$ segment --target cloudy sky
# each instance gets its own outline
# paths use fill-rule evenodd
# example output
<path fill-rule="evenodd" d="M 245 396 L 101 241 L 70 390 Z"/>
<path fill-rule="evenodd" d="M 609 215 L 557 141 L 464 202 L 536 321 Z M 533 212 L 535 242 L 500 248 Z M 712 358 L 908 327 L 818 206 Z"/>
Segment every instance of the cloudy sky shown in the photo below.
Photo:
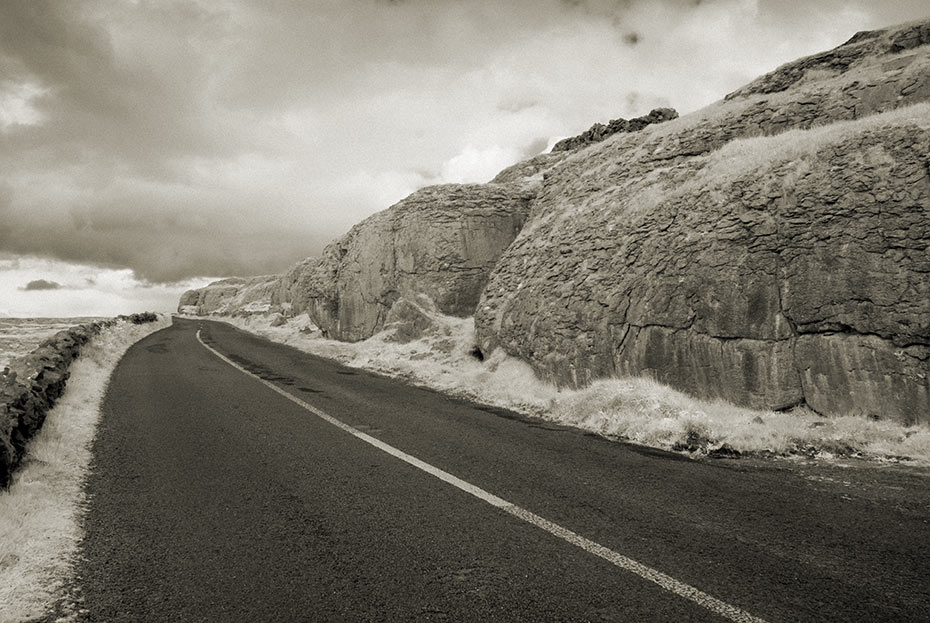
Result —
<path fill-rule="evenodd" d="M 781 63 L 840 44 L 856 32 L 930 16 L 927 0 L 505 0 L 1 0 L 0 5 L 0 315 L 29 316 L 104 315 L 174 307 L 180 291 L 215 277 L 277 272 L 312 254 L 357 222 L 426 184 L 489 180 L 500 168 L 544 150 L 556 138 L 578 133 L 597 121 L 642 115 L 657 106 L 672 106 L 683 114 L 707 104 Z"/>

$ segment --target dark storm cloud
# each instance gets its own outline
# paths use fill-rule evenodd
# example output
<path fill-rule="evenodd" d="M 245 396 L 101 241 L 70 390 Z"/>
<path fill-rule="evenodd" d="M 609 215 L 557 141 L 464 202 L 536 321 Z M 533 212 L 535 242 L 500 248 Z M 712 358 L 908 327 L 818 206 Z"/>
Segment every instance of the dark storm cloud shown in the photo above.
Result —
<path fill-rule="evenodd" d="M 63 286 L 57 282 L 44 280 L 44 279 L 32 280 L 20 289 L 27 291 L 58 290 L 62 288 Z"/>
<path fill-rule="evenodd" d="M 538 152 L 551 137 L 582 131 L 596 121 L 639 115 L 660 104 L 687 110 L 707 102 L 804 51 L 813 52 L 846 39 L 853 31 L 912 18 L 925 0 L 909 0 L 878 10 L 875 3 L 726 0 L 689 1 L 540 0 L 451 2 L 360 0 L 171 0 L 1 0 L 0 19 L 0 254 L 22 254 L 131 270 L 141 279 L 163 283 L 199 275 L 255 274 L 279 271 L 322 247 L 354 223 L 427 182 L 475 181 L 491 167 Z"/>
<path fill-rule="evenodd" d="M 97 4 L 35 0 L 0 3 L 0 66 L 12 79 L 33 80 L 50 90 L 48 95 L 38 99 L 36 107 L 49 121 L 22 139 L 24 146 L 38 147 L 54 142 L 51 156 L 73 157 L 78 154 L 137 168 L 143 172 L 163 171 L 165 158 L 180 155 L 221 155 L 235 152 L 237 134 L 227 134 L 198 87 L 206 83 L 206 70 L 195 46 L 197 33 L 210 30 L 210 18 L 190 5 L 170 4 L 145 10 L 144 18 L 151 27 L 135 34 L 141 38 L 133 42 L 105 28 L 109 20 L 127 19 L 128 4 L 118 3 Z"/>
<path fill-rule="evenodd" d="M 150 196 L 130 189 L 112 198 L 103 198 L 97 203 L 81 203 L 72 207 L 63 220 L 48 221 L 46 213 L 34 212 L 12 216 L 0 210 L 0 220 L 11 224 L 0 235 L 0 243 L 7 251 L 34 255 L 37 248 L 56 258 L 75 262 L 92 263 L 111 268 L 131 267 L 139 278 L 160 282 L 181 280 L 196 272 L 211 275 L 260 273 L 280 270 L 313 246 L 319 248 L 338 232 L 322 229 L 319 233 L 302 231 L 306 227 L 287 228 L 275 219 L 264 218 L 254 208 L 262 202 L 262 197 L 245 197 L 239 201 L 229 198 L 228 203 L 209 205 L 213 198 L 206 196 L 186 196 L 157 188 Z"/>
<path fill-rule="evenodd" d="M 259 134 L 248 118 L 214 106 L 208 90 L 223 49 L 224 14 L 208 12 L 193 3 L 80 3 L 34 0 L 0 3 L 0 69 L 5 80 L 33 82 L 45 92 L 32 103 L 45 122 L 0 135 L 5 155 L 0 157 L 7 179 L 21 178 L 18 189 L 0 191 L 0 217 L 6 225 L 0 234 L 0 250 L 134 269 L 141 278 L 176 280 L 196 274 L 217 274 L 279 268 L 322 242 L 308 231 L 274 231 L 274 219 L 258 218 L 267 207 L 263 197 L 250 197 L 255 203 L 242 204 L 239 191 L 219 188 L 208 191 L 190 174 L 191 161 L 214 162 L 235 158 L 250 151 L 262 151 L 269 159 L 279 155 L 277 132 L 267 128 Z M 113 26 L 129 24 L 127 32 Z"/>

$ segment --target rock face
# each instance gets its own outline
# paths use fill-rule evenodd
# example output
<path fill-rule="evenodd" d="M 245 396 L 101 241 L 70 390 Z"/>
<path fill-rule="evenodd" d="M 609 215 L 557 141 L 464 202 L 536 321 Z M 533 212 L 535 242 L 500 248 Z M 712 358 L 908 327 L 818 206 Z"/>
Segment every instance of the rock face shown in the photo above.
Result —
<path fill-rule="evenodd" d="M 803 58 L 785 65 L 757 79 L 748 85 L 728 95 L 726 100 L 750 95 L 783 92 L 807 79 L 819 80 L 844 74 L 857 67 L 868 66 L 871 59 L 891 55 L 897 56 L 882 63 L 884 72 L 902 69 L 915 59 L 914 55 L 899 53 L 930 44 L 930 22 L 919 22 L 884 30 L 858 32 L 848 41 L 835 49 Z"/>
<path fill-rule="evenodd" d="M 438 186 L 424 189 L 363 222 L 325 249 L 321 258 L 303 261 L 281 277 L 219 282 L 182 298 L 182 307 L 202 313 L 265 308 L 294 314 L 304 310 L 332 338 L 354 341 L 368 337 L 389 323 L 397 341 L 413 339 L 429 329 L 434 312 L 475 317 L 477 339 L 484 354 L 498 347 L 529 362 L 540 375 L 563 385 L 579 386 L 610 375 L 648 375 L 700 397 L 725 399 L 740 405 L 780 410 L 804 403 L 824 414 L 862 414 L 930 424 L 930 21 L 858 34 L 838 48 L 784 65 L 703 110 L 681 118 L 668 108 L 631 121 L 617 120 L 558 144 L 554 150 L 503 170 L 490 184 Z"/>
<path fill-rule="evenodd" d="M 442 313 L 459 316 L 472 315 L 492 267 L 520 230 L 525 220 L 534 191 L 519 184 L 441 185 L 421 189 L 387 210 L 368 218 L 325 249 L 319 261 L 309 267 L 297 279 L 310 316 L 326 335 L 340 340 L 355 341 L 369 337 L 382 328 L 389 312 L 398 299 L 427 295 Z"/>
<path fill-rule="evenodd" d="M 305 259 L 291 267 L 287 272 L 280 276 L 272 289 L 270 303 L 272 309 L 279 309 L 287 315 L 294 315 L 308 311 L 310 307 L 310 294 L 311 290 L 309 282 L 320 259 L 315 257 Z"/>
<path fill-rule="evenodd" d="M 926 104 L 877 115 L 930 99 L 930 51 L 927 47 L 927 23 L 860 35 L 835 50 L 784 66 L 703 111 L 631 134 L 619 134 L 575 152 L 547 172 L 526 225 L 492 273 L 476 313 L 477 336 L 484 352 L 499 347 L 530 362 L 539 374 L 561 384 L 579 386 L 610 374 L 648 375 L 700 397 L 721 398 L 747 406 L 780 409 L 803 403 L 827 414 L 856 413 L 890 417 L 906 422 L 930 422 L 930 110 Z"/>
<path fill-rule="evenodd" d="M 433 315 L 438 312 L 434 302 L 425 295 L 419 295 L 414 299 L 400 298 L 393 304 L 386 317 L 384 328 L 387 338 L 391 341 L 404 344 L 419 338 L 430 331 L 435 331 L 438 327 Z"/>
<path fill-rule="evenodd" d="M 182 294 L 177 311 L 194 315 L 242 315 L 273 312 L 293 315 L 306 312 L 327 337 L 354 342 L 371 336 L 391 321 L 394 331 L 419 331 L 417 322 L 402 330 L 390 312 L 398 301 L 405 303 L 398 308 L 404 318 L 413 318 L 410 305 L 424 307 L 449 315 L 471 316 L 490 272 L 503 250 L 511 243 L 523 225 L 542 172 L 561 158 L 548 156 L 510 171 L 501 181 L 487 184 L 442 185 L 423 188 L 395 205 L 363 221 L 325 248 L 321 257 L 304 259 L 282 275 L 224 279 Z"/>

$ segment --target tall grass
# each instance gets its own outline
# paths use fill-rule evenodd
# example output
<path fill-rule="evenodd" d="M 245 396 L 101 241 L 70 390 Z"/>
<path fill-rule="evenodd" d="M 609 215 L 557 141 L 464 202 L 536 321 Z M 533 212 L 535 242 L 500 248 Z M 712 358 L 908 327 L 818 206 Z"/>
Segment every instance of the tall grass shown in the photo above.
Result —
<path fill-rule="evenodd" d="M 472 355 L 475 345 L 473 320 L 433 315 L 435 328 L 422 338 L 406 344 L 392 342 L 389 333 L 381 333 L 365 341 L 350 344 L 324 339 L 303 314 L 280 327 L 270 327 L 270 317 L 223 318 L 235 325 L 302 350 L 338 360 L 350 366 L 374 370 L 454 395 L 595 432 L 605 436 L 697 456 L 746 454 L 818 457 L 859 457 L 881 461 L 907 461 L 930 465 L 930 428 L 923 426 L 904 426 L 891 421 L 877 421 L 859 416 L 823 417 L 805 408 L 786 412 L 758 411 L 725 403 L 700 400 L 646 378 L 604 379 L 580 390 L 562 390 L 537 378 L 529 365 L 498 350 L 487 360 L 481 362 Z"/>
<path fill-rule="evenodd" d="M 81 487 L 90 459 L 90 448 L 99 414 L 99 408 L 111 373 L 129 346 L 143 337 L 170 324 L 170 318 L 162 316 L 156 323 L 137 325 L 121 322 L 96 336 L 82 349 L 80 357 L 71 364 L 71 375 L 64 393 L 49 413 L 41 430 L 29 444 L 26 460 L 14 477 L 9 490 L 0 492 L 0 621 L 25 621 L 43 615 L 67 575 L 70 561 L 79 540 L 79 519 L 82 503 Z"/>

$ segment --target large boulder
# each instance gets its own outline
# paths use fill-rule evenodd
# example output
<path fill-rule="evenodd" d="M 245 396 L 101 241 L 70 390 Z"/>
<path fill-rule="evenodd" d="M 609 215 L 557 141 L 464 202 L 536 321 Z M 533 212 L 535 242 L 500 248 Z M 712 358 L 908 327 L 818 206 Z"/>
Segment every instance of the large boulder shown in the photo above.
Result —
<path fill-rule="evenodd" d="M 327 247 L 318 261 L 307 264 L 293 280 L 312 320 L 327 336 L 346 341 L 356 341 L 369 337 L 382 328 L 394 303 L 402 297 L 413 299 L 420 293 L 430 298 L 441 313 L 465 317 L 472 314 L 492 268 L 522 227 L 535 192 L 531 186 L 516 184 L 492 184 L 440 185 L 421 189 L 395 205 L 366 219 Z"/>
<path fill-rule="evenodd" d="M 393 304 L 386 317 L 384 326 L 385 338 L 389 341 L 404 344 L 420 338 L 429 333 L 440 330 L 440 324 L 436 321 L 437 310 L 434 303 L 425 295 L 420 294 L 414 299 L 400 298 Z"/>
<path fill-rule="evenodd" d="M 273 309 L 279 309 L 286 315 L 296 315 L 307 311 L 310 306 L 310 280 L 316 267 L 320 262 L 320 258 L 314 257 L 309 257 L 297 263 L 280 276 L 272 290 L 270 302 Z"/>
<path fill-rule="evenodd" d="M 611 374 L 647 375 L 703 398 L 722 398 L 742 405 L 780 409 L 804 403 L 825 414 L 862 413 L 912 422 L 930 420 L 930 109 L 926 104 L 880 114 L 930 99 L 930 58 L 926 23 L 860 35 L 835 50 L 790 64 L 700 112 L 629 134 L 617 134 L 573 153 L 548 170 L 526 225 L 492 273 L 476 313 L 477 337 L 484 352 L 499 347 L 530 362 L 541 375 L 560 384 L 578 386 Z"/>

